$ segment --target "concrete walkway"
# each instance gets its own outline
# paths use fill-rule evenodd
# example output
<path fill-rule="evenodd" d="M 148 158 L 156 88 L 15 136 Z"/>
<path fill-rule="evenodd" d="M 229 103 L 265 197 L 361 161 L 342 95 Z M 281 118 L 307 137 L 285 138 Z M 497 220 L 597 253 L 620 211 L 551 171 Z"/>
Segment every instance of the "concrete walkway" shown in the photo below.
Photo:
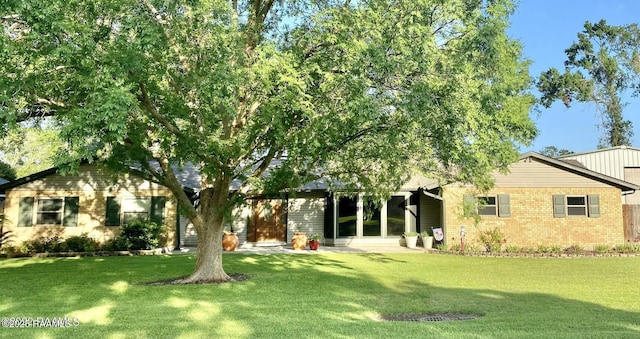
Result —
<path fill-rule="evenodd" d="M 302 250 L 294 250 L 289 246 L 256 246 L 254 247 L 248 246 L 238 248 L 232 252 L 223 252 L 226 254 L 231 254 L 235 253 L 242 254 L 307 254 L 330 253 L 424 253 L 429 252 L 422 247 L 417 247 L 413 249 L 401 246 L 385 246 L 353 247 L 344 247 L 322 246 L 317 250 L 312 251 L 308 249 Z M 171 252 L 174 254 L 196 254 L 196 247 L 184 247 L 179 250 Z"/>

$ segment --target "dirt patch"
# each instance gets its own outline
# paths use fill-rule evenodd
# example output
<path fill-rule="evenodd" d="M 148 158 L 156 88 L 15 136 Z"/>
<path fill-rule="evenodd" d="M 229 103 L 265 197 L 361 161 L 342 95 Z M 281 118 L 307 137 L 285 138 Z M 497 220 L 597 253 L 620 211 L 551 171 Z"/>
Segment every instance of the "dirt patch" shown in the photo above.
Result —
<path fill-rule="evenodd" d="M 481 316 L 477 315 L 471 314 L 449 313 L 429 313 L 425 314 L 401 314 L 381 316 L 378 320 L 383 321 L 403 321 L 408 322 L 412 321 L 417 322 L 440 322 L 451 321 L 472 320 Z"/>
<path fill-rule="evenodd" d="M 237 273 L 235 274 L 228 274 L 232 279 L 232 281 L 226 281 L 222 282 L 218 281 L 200 281 L 188 283 L 189 284 L 219 284 L 244 281 L 249 279 L 249 276 L 242 274 Z M 146 285 L 158 286 L 165 285 L 177 285 L 186 284 L 182 282 L 185 277 L 175 278 L 163 280 L 148 282 L 144 284 Z"/>

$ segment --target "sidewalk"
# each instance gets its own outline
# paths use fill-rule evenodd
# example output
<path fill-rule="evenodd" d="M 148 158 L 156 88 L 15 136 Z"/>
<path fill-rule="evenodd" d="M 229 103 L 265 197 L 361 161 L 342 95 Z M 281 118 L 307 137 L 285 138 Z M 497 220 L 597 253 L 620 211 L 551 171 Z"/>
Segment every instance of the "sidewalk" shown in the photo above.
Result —
<path fill-rule="evenodd" d="M 417 247 L 413 249 L 401 246 L 380 246 L 358 247 L 342 247 L 322 246 L 317 250 L 312 251 L 308 249 L 302 250 L 294 250 L 289 246 L 257 246 L 253 247 L 249 246 L 239 247 L 234 252 L 223 252 L 226 254 L 238 253 L 239 254 L 306 254 L 339 253 L 422 253 L 429 252 L 422 247 Z M 179 250 L 171 252 L 174 254 L 196 254 L 197 252 L 195 247 L 184 247 Z"/>

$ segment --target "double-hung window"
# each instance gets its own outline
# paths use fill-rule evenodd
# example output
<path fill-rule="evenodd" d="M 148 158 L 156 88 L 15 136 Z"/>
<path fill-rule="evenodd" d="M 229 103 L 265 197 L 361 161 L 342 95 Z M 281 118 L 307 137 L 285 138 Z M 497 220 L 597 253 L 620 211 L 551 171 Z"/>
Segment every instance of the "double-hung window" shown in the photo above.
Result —
<path fill-rule="evenodd" d="M 21 197 L 19 201 L 19 209 L 18 226 L 26 227 L 29 226 L 65 226 L 70 227 L 77 226 L 79 205 L 79 197 Z"/>
<path fill-rule="evenodd" d="M 166 197 L 162 196 L 149 196 L 145 197 L 107 197 L 106 206 L 106 211 L 105 226 L 118 226 L 129 223 L 136 220 L 147 220 L 152 221 L 160 225 L 164 224 L 164 212 L 166 201 Z"/>
<path fill-rule="evenodd" d="M 593 218 L 594 217 L 600 217 L 600 212 L 599 195 L 553 195 L 553 211 L 554 217 L 558 218 L 580 216 Z"/>

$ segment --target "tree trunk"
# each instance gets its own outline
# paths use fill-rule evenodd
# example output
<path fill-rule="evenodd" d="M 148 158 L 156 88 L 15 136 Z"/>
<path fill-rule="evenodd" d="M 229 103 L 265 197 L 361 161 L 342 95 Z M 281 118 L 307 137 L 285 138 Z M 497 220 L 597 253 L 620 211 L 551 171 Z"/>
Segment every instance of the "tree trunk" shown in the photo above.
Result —
<path fill-rule="evenodd" d="M 194 272 L 188 277 L 182 280 L 181 283 L 204 282 L 223 282 L 232 281 L 232 278 L 225 273 L 222 262 L 222 252 L 223 219 L 218 220 L 213 220 L 197 232 L 198 243 L 197 250 L 197 259 Z"/>

